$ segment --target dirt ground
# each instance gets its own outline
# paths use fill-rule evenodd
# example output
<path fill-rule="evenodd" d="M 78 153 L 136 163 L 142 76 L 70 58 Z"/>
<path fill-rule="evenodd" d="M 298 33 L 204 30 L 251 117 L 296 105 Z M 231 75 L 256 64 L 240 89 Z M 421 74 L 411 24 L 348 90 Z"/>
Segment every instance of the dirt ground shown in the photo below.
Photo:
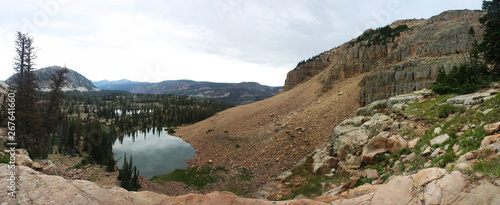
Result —
<path fill-rule="evenodd" d="M 325 93 L 321 93 L 321 75 L 318 75 L 293 89 L 268 99 L 250 104 L 236 107 L 223 111 L 208 119 L 193 125 L 181 127 L 175 135 L 190 143 L 196 149 L 197 157 L 188 161 L 189 166 L 213 165 L 226 167 L 231 170 L 239 168 L 246 168 L 255 172 L 255 178 L 252 180 L 256 188 L 273 180 L 274 177 L 291 168 L 301 159 L 327 142 L 335 126 L 345 119 L 354 116 L 360 106 L 358 102 L 360 89 L 358 85 L 363 76 L 356 76 L 337 82 L 333 89 Z"/>

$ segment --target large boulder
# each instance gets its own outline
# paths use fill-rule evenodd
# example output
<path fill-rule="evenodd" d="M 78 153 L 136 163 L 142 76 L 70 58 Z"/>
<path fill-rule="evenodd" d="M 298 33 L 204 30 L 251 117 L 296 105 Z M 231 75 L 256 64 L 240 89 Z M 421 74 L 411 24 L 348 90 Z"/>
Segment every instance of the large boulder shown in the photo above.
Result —
<path fill-rule="evenodd" d="M 378 113 L 369 118 L 371 119 L 363 124 L 362 127 L 368 130 L 373 134 L 376 134 L 380 132 L 388 130 L 391 128 L 391 124 L 392 124 L 394 120 L 390 117 L 386 115 Z"/>
<path fill-rule="evenodd" d="M 485 149 L 490 148 L 494 150 L 496 152 L 500 151 L 500 134 L 495 134 L 497 135 L 492 135 L 484 137 L 481 143 L 480 149 Z"/>
<path fill-rule="evenodd" d="M 355 116 L 355 117 L 347 119 L 343 121 L 339 124 L 337 125 L 340 127 L 351 125 L 355 127 L 357 127 L 361 125 L 370 119 L 369 117 L 363 116 Z"/>
<path fill-rule="evenodd" d="M 389 135 L 389 133 L 385 132 L 383 132 L 370 139 L 368 143 L 364 148 L 361 156 L 362 160 L 363 163 L 368 164 L 375 163 L 377 160 L 377 156 L 386 152 L 387 152 L 387 139 Z"/>
<path fill-rule="evenodd" d="M 54 163 L 50 160 L 41 160 L 39 164 L 40 164 L 41 168 L 41 172 L 48 175 L 58 175 L 57 168 Z"/>
<path fill-rule="evenodd" d="M 327 151 L 326 146 L 325 148 L 316 150 L 314 155 L 313 156 L 313 173 L 316 174 L 325 174 L 329 172 L 332 168 L 336 168 L 338 161 L 337 159 L 329 155 Z"/>
<path fill-rule="evenodd" d="M 401 104 L 407 104 L 422 99 L 426 97 L 432 96 L 432 91 L 424 88 L 424 89 L 407 94 L 400 95 L 392 97 L 389 98 L 386 102 L 386 104 L 388 108 L 392 108 L 394 106 L 392 105 Z"/>
<path fill-rule="evenodd" d="M 378 101 L 373 102 L 366 106 L 358 109 L 357 115 L 366 116 L 370 116 L 375 114 L 379 112 L 379 110 L 387 109 L 386 100 L 380 100 Z"/>
<path fill-rule="evenodd" d="M 360 127 L 348 126 L 340 126 L 342 127 L 337 126 L 335 129 L 333 143 L 333 151 L 334 157 L 338 156 L 340 160 L 344 160 L 347 153 L 353 153 L 357 155 L 361 153 L 364 146 L 368 141 L 370 135 L 369 131 Z"/>
<path fill-rule="evenodd" d="M 442 134 L 444 135 L 440 135 L 436 137 L 431 140 L 430 139 L 430 144 L 431 146 L 436 145 L 440 145 L 444 143 L 445 142 L 450 139 L 450 136 L 447 134 Z"/>
<path fill-rule="evenodd" d="M 492 89 L 482 92 L 478 92 L 470 94 L 462 95 L 457 96 L 446 100 L 446 103 L 455 105 L 460 106 L 468 107 L 480 104 L 481 103 L 488 99 L 492 98 L 497 94 L 499 93 L 500 89 Z"/>
<path fill-rule="evenodd" d="M 461 196 L 460 200 L 454 202 L 453 204 L 489 204 L 491 205 L 500 204 L 500 188 L 485 180 L 481 180 L 480 185 L 474 188 L 467 194 L 461 194 L 465 196 Z M 448 203 L 451 204 L 453 203 Z"/>
<path fill-rule="evenodd" d="M 484 131 L 489 132 L 487 133 L 492 134 L 499 131 L 500 129 L 500 122 L 495 122 L 497 123 L 494 123 L 486 125 L 483 127 Z"/>
<path fill-rule="evenodd" d="M 393 203 L 404 204 L 408 204 L 414 195 L 413 183 L 412 179 L 406 176 L 396 176 L 389 181 L 385 186 L 382 186 L 376 191 L 371 200 L 371 204 L 384 204 Z"/>
<path fill-rule="evenodd" d="M 401 135 L 397 134 L 398 135 L 393 135 L 387 139 L 387 150 L 391 153 L 398 153 L 400 149 L 406 148 L 408 147 L 408 143 L 407 142 Z"/>
<path fill-rule="evenodd" d="M 447 173 L 446 170 L 439 168 L 429 168 L 420 171 L 410 176 L 412 179 L 416 187 L 420 186 L 424 186 L 428 183 L 434 180 L 439 179 L 445 175 Z"/>

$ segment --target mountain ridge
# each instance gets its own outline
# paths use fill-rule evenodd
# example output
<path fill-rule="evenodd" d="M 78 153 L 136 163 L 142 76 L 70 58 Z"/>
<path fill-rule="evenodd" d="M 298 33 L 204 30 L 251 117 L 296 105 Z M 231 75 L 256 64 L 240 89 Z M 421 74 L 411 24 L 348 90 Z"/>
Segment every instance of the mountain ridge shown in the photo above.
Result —
<path fill-rule="evenodd" d="M 67 77 L 66 84 L 62 89 L 64 91 L 77 91 L 82 92 L 95 91 L 99 91 L 95 85 L 89 80 L 84 76 L 76 71 L 69 69 L 68 68 L 69 72 L 64 75 Z M 50 78 L 52 74 L 55 74 L 56 69 L 61 69 L 64 67 L 56 66 L 51 66 L 42 68 L 33 71 L 37 84 L 37 90 L 45 92 L 49 92 L 51 89 L 51 82 Z M 10 76 L 5 82 L 9 85 L 13 85 L 13 79 L 15 75 Z"/>
<path fill-rule="evenodd" d="M 254 82 L 226 83 L 222 83 L 203 81 L 185 80 L 169 80 L 156 83 L 129 81 L 131 80 L 124 79 L 117 81 L 96 81 L 99 89 L 114 90 L 122 90 L 134 93 L 170 94 L 179 95 L 184 95 L 192 97 L 215 99 L 228 103 L 236 105 L 246 104 L 265 99 L 273 96 L 283 87 L 275 87 L 267 86 Z"/>
<path fill-rule="evenodd" d="M 76 71 L 68 69 L 67 78 L 67 84 L 63 87 L 62 91 L 75 91 L 82 92 L 106 90 L 114 90 L 125 91 L 133 93 L 168 94 L 179 95 L 183 95 L 200 98 L 213 99 L 235 105 L 240 105 L 247 104 L 265 99 L 273 96 L 280 91 L 283 87 L 277 87 L 267 86 L 254 82 L 226 83 L 221 83 L 204 81 L 184 80 L 169 80 L 156 83 L 142 82 L 132 81 L 127 79 L 123 79 L 115 81 L 104 80 L 98 81 L 92 81 Z M 48 66 L 50 67 L 41 68 L 34 71 L 36 82 L 37 80 L 37 90 L 44 92 L 49 92 L 51 83 L 50 76 L 55 73 L 56 69 L 63 68 L 59 66 Z M 4 82 L 8 85 L 13 83 L 13 75 Z M 0 87 L 0 92 L 5 92 L 6 88 L 2 91 Z"/>

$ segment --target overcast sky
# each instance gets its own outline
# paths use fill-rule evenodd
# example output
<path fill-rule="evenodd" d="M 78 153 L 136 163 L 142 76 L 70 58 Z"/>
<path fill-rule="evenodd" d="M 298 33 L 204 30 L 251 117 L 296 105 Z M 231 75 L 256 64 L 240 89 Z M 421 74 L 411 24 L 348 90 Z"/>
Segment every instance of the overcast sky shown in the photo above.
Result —
<path fill-rule="evenodd" d="M 450 9 L 481 9 L 482 0 L 341 0 L 210 0 L 84 0 L 12 0 L 0 2 L 0 79 L 4 80 L 13 74 L 14 38 L 16 31 L 29 32 L 35 39 L 35 44 L 38 49 L 37 68 L 54 65 L 65 66 L 82 74 L 92 80 L 109 80 L 128 79 L 138 81 L 158 82 L 163 80 L 190 79 L 199 81 L 228 82 L 252 81 L 267 85 L 279 86 L 283 85 L 288 71 L 293 69 L 297 62 L 338 46 L 358 36 L 366 29 L 384 26 L 400 19 L 428 18 Z"/>

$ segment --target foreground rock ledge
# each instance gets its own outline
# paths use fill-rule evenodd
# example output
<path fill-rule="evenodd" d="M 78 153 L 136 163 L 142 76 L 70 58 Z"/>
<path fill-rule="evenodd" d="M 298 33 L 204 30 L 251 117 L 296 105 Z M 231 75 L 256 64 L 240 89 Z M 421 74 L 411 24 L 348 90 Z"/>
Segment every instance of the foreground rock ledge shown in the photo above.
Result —
<path fill-rule="evenodd" d="M 197 194 L 189 194 L 176 197 L 171 197 L 147 191 L 141 192 L 130 192 L 118 187 L 107 189 L 92 182 L 81 180 L 67 180 L 61 177 L 43 174 L 25 166 L 20 166 L 16 169 L 18 190 L 16 198 L 9 197 L 6 189 L 10 171 L 5 163 L 0 165 L 0 204 L 118 204 L 122 205 L 131 204 L 245 204 L 280 204 L 285 205 L 306 204 L 500 204 L 500 192 L 499 181 L 492 182 L 484 180 L 471 184 L 462 173 L 455 171 L 449 174 L 444 169 L 434 168 L 425 169 L 409 176 L 394 176 L 387 184 L 379 185 L 364 185 L 357 188 L 333 195 L 326 195 L 312 199 L 300 199 L 274 202 L 260 199 L 253 199 L 241 198 L 229 192 L 213 192 L 205 195 Z"/>
<path fill-rule="evenodd" d="M 6 189 L 10 171 L 6 164 L 0 164 L 0 204 L 66 204 L 94 204 L 98 205 L 103 204 L 119 204 L 123 205 L 130 204 L 140 205 L 163 204 L 323 204 L 323 203 L 305 199 L 299 200 L 274 202 L 256 199 L 252 199 L 240 198 L 233 194 L 228 192 L 215 192 L 203 195 L 199 194 L 191 194 L 175 197 L 171 197 L 164 195 L 146 191 L 140 192 L 130 192 L 122 188 L 116 187 L 108 189 L 102 187 L 92 182 L 83 180 L 67 180 L 58 176 L 45 175 L 30 168 L 25 166 L 18 166 L 17 171 L 18 182 L 18 190 L 16 198 L 9 197 Z"/>

